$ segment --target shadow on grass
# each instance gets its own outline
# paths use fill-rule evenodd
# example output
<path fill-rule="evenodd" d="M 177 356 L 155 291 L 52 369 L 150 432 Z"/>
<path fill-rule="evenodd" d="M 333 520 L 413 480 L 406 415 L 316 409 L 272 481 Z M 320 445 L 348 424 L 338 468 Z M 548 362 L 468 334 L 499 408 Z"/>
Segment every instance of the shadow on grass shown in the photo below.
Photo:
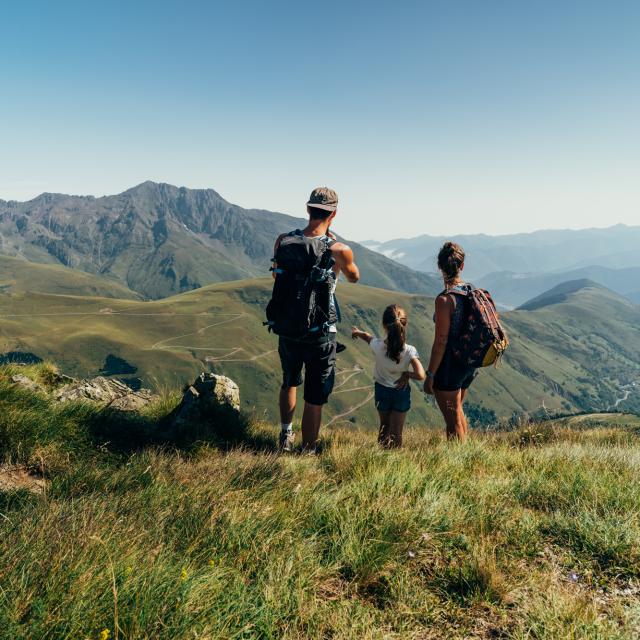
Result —
<path fill-rule="evenodd" d="M 185 423 L 175 424 L 173 412 L 159 418 L 107 408 L 95 414 L 88 425 L 90 436 L 94 445 L 116 453 L 128 454 L 149 447 L 164 447 L 188 451 L 204 444 L 223 450 L 229 450 L 239 448 L 262 453 L 272 452 L 276 450 L 275 438 L 257 428 L 255 422 L 250 416 L 221 408 L 208 415 L 206 420 L 195 420 Z"/>

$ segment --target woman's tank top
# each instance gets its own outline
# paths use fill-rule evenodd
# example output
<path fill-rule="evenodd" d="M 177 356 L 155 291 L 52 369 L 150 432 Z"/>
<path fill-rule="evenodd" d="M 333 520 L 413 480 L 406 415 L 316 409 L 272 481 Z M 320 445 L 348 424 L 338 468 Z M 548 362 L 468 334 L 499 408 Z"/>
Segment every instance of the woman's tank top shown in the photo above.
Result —
<path fill-rule="evenodd" d="M 449 342 L 458 337 L 463 327 L 464 319 L 464 297 L 455 294 L 450 297 L 452 297 L 454 304 L 454 309 L 452 314 L 449 332 Z M 472 287 L 472 285 L 464 283 L 460 283 L 443 291 L 441 295 L 445 294 L 449 294 L 454 291 L 458 291 L 466 294 Z M 435 323 L 435 314 L 434 312 L 433 319 Z"/>

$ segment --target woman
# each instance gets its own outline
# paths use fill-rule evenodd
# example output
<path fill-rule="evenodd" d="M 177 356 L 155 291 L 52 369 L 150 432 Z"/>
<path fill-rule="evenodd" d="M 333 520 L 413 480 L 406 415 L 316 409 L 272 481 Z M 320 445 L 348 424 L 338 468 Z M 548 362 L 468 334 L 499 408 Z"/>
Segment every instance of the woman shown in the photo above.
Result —
<path fill-rule="evenodd" d="M 443 276 L 445 289 L 435 300 L 435 335 L 424 387 L 426 393 L 434 395 L 445 420 L 447 438 L 462 440 L 466 438 L 468 427 L 463 405 L 466 392 L 475 377 L 477 369 L 469 366 L 456 359 L 451 348 L 463 328 L 465 321 L 465 295 L 471 286 L 463 282 L 461 274 L 464 267 L 465 253 L 459 245 L 447 241 L 438 254 L 438 266 Z"/>

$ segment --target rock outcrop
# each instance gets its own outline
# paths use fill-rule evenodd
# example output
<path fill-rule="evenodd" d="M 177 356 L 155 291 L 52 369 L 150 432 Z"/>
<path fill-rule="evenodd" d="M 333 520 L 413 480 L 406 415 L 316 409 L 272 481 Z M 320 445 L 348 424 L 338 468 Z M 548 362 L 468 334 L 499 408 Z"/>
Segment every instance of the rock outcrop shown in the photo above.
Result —
<path fill-rule="evenodd" d="M 10 376 L 10 381 L 14 384 L 32 392 L 37 392 L 48 393 L 51 388 L 57 388 L 77 381 L 75 379 L 57 372 L 51 372 L 48 376 L 46 382 L 36 381 L 26 375 L 19 373 Z"/>
<path fill-rule="evenodd" d="M 24 466 L 18 465 L 0 464 L 0 491 L 5 491 L 26 490 L 35 493 L 42 493 L 46 486 L 46 482 L 44 478 L 36 476 L 32 473 Z"/>
<path fill-rule="evenodd" d="M 35 392 L 46 392 L 46 389 L 41 385 L 30 378 L 22 374 L 15 374 L 10 377 L 10 381 L 14 384 L 28 391 Z"/>
<path fill-rule="evenodd" d="M 240 401 L 238 385 L 228 377 L 211 373 L 201 373 L 194 382 L 185 389 L 181 403 L 175 410 L 171 421 L 173 426 L 179 427 L 187 423 L 214 421 L 222 417 L 227 418 L 238 418 L 240 410 Z"/>
<path fill-rule="evenodd" d="M 220 436 L 229 437 L 236 436 L 244 423 L 241 416 L 239 386 L 227 376 L 204 372 L 197 377 L 194 382 L 185 388 L 181 402 L 164 422 L 165 429 L 172 432 L 184 432 L 193 425 L 200 425 Z M 146 389 L 134 390 L 118 379 L 99 376 L 91 379 L 77 380 L 56 372 L 51 384 L 45 385 L 19 373 L 11 376 L 11 382 L 29 391 L 47 394 L 54 400 L 61 403 L 76 401 L 92 402 L 108 408 L 126 412 L 133 412 L 142 410 L 159 396 Z"/>
<path fill-rule="evenodd" d="M 53 395 L 54 399 L 60 402 L 73 401 L 91 401 L 122 411 L 136 411 L 142 409 L 158 397 L 147 389 L 133 390 L 119 380 L 100 376 L 89 380 L 75 381 L 55 391 Z"/>

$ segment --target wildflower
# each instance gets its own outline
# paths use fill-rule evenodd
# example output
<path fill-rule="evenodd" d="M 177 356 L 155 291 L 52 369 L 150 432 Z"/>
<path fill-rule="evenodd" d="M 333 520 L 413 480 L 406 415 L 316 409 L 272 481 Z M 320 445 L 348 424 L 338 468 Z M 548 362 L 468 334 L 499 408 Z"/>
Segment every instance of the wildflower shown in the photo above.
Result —
<path fill-rule="evenodd" d="M 181 571 L 180 578 L 182 582 L 186 581 L 188 577 L 188 573 L 186 569 L 186 568 L 183 567 Z"/>
<path fill-rule="evenodd" d="M 99 636 L 99 640 L 107 640 L 110 638 L 111 634 L 110 630 L 106 628 L 100 632 Z"/>
<path fill-rule="evenodd" d="M 215 566 L 215 562 L 212 558 L 208 563 L 210 567 L 214 567 Z"/>

